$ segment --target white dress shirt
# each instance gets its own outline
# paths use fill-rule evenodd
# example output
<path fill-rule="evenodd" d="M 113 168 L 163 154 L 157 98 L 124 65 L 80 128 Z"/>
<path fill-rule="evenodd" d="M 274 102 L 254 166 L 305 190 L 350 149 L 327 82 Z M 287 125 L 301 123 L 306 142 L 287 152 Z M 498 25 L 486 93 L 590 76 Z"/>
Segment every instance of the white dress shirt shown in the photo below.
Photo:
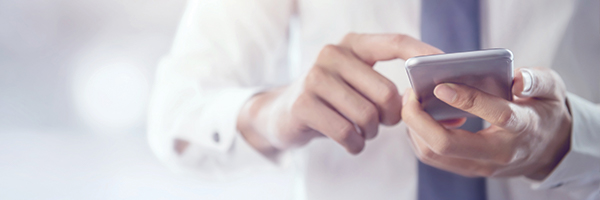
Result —
<path fill-rule="evenodd" d="M 406 136 L 404 123 L 391 127 L 381 126 L 377 137 L 367 143 L 363 152 L 356 156 L 349 155 L 339 144 L 327 139 L 316 139 L 304 147 L 286 152 L 278 164 L 267 160 L 247 143 L 236 129 L 237 114 L 245 101 L 258 92 L 297 81 L 312 65 L 323 45 L 339 42 L 344 35 L 350 32 L 369 33 L 402 33 L 418 38 L 420 21 L 420 0 L 190 0 L 180 25 L 172 50 L 159 65 L 150 106 L 148 125 L 150 145 L 159 159 L 176 171 L 193 174 L 209 179 L 220 179 L 238 176 L 260 168 L 287 167 L 296 170 L 296 196 L 301 199 L 416 199 L 417 183 L 417 163 Z M 521 177 L 487 179 L 488 199 L 600 199 L 600 105 L 600 37 L 600 0 L 594 0 L 494 0 L 482 1 L 481 14 L 482 18 L 481 43 L 484 48 L 507 48 L 513 51 L 516 67 L 548 67 L 557 71 L 565 81 L 569 92 L 568 100 L 573 119 L 571 150 L 563 160 L 545 180 L 538 182 Z M 401 91 L 410 86 L 401 60 L 376 63 L 375 69 L 394 82 Z M 174 150 L 175 139 L 191 142 L 189 148 L 180 155 Z"/>

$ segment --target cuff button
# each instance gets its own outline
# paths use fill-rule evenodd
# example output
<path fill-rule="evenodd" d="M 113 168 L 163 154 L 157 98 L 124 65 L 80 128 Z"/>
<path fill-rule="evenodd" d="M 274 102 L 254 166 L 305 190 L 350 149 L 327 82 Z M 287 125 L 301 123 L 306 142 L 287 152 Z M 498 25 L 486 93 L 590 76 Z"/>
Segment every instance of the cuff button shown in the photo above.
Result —
<path fill-rule="evenodd" d="M 219 143 L 220 141 L 220 137 L 218 132 L 214 132 L 213 135 L 213 136 L 212 138 L 214 142 Z"/>

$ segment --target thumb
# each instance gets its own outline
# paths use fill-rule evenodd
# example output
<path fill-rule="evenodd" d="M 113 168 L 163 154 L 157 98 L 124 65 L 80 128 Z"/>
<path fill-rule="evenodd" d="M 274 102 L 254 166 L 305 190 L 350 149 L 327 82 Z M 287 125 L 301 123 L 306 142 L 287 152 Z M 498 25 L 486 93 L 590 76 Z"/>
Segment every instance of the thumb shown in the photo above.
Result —
<path fill-rule="evenodd" d="M 564 83 L 560 77 L 557 73 L 550 69 L 542 68 L 521 68 L 516 70 L 515 75 L 514 82 L 512 90 L 515 95 L 519 97 L 526 98 L 534 97 L 532 98 L 552 99 L 559 100 L 564 98 L 565 94 L 565 87 Z"/>

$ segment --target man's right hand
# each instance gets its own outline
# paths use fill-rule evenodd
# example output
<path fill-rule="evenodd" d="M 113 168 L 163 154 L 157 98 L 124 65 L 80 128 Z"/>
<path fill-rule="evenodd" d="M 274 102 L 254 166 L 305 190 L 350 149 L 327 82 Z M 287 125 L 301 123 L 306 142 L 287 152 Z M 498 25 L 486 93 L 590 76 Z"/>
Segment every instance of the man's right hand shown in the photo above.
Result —
<path fill-rule="evenodd" d="M 401 118 L 402 99 L 395 85 L 389 80 L 374 70 L 373 65 L 378 61 L 389 60 L 399 58 L 405 60 L 413 56 L 444 53 L 439 50 L 408 36 L 399 34 L 351 34 L 345 36 L 341 43 L 337 45 L 327 45 L 321 51 L 315 63 L 305 77 L 288 86 L 261 93 L 252 97 L 244 106 L 238 117 L 237 127 L 247 141 L 255 148 L 269 157 L 276 155 L 279 151 L 304 145 L 314 138 L 324 136 L 333 139 L 351 153 L 356 154 L 362 151 L 366 139 L 374 138 L 377 134 L 379 124 L 392 125 L 398 123 Z"/>

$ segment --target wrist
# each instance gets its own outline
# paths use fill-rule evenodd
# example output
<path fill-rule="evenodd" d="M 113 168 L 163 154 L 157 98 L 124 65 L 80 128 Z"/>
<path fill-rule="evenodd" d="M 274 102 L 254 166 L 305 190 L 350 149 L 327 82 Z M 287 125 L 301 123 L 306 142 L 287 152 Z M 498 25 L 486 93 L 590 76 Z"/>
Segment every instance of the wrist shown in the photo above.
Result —
<path fill-rule="evenodd" d="M 268 158 L 275 158 L 279 154 L 279 150 L 272 145 L 269 141 L 257 127 L 261 127 L 260 122 L 265 120 L 260 119 L 264 116 L 260 115 L 262 110 L 266 110 L 275 97 L 273 92 L 265 92 L 257 94 L 252 97 L 245 103 L 240 112 L 237 119 L 237 128 L 244 139 L 255 149 L 264 155 Z"/>

